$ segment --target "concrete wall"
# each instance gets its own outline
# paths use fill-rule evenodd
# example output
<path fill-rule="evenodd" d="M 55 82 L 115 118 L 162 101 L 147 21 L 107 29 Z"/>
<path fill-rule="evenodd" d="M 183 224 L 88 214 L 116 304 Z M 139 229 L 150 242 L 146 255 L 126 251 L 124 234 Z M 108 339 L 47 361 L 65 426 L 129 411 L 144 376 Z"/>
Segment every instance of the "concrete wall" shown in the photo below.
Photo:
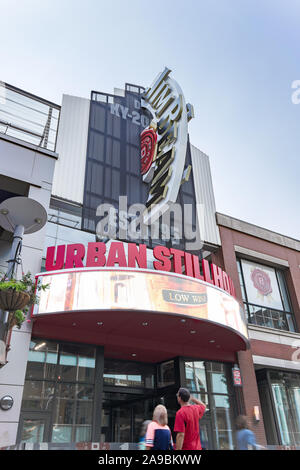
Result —
<path fill-rule="evenodd" d="M 60 117 L 60 121 L 57 138 L 57 151 L 60 157 L 55 168 L 53 183 L 53 195 L 71 201 L 79 203 L 83 203 L 86 157 L 88 133 L 90 100 L 83 98 L 67 95 L 63 95 L 62 105 Z"/>
<path fill-rule="evenodd" d="M 47 212 L 49 207 L 54 169 L 57 158 L 56 154 L 49 152 L 21 145 L 12 139 L 5 139 L 0 136 L 0 174 L 18 180 L 28 182 L 28 196 L 42 204 Z M 11 339 L 11 348 L 7 356 L 8 363 L 0 369 L 0 398 L 5 395 L 11 395 L 14 401 L 12 409 L 8 411 L 0 410 L 0 446 L 15 445 L 19 421 L 27 359 L 32 327 L 31 323 L 24 322 L 21 329 L 14 328 Z M 39 231 L 30 235 L 24 235 L 23 241 L 22 258 L 24 272 L 31 272 L 33 276 L 40 271 L 46 227 L 44 227 Z M 8 232 L 0 242 L 0 271 L 5 271 L 10 245 Z M 14 190 L 12 181 L 10 190 Z"/>
<path fill-rule="evenodd" d="M 196 203 L 199 205 L 198 210 L 199 227 L 201 240 L 207 244 L 219 245 L 221 244 L 219 232 L 219 229 L 216 222 L 216 210 L 214 194 L 211 174 L 209 157 L 193 145 L 191 145 L 191 155 L 196 197 Z"/>

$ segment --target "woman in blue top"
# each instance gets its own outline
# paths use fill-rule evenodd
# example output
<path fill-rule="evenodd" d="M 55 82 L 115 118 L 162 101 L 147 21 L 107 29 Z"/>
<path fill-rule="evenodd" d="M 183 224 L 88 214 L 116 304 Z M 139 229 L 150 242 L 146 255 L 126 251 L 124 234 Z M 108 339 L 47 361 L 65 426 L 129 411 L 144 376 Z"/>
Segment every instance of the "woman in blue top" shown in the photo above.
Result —
<path fill-rule="evenodd" d="M 236 421 L 237 435 L 236 434 L 237 441 L 237 449 L 240 450 L 255 450 L 257 447 L 255 436 L 253 432 L 248 428 L 247 416 L 245 416 L 241 415 L 237 417 Z"/>

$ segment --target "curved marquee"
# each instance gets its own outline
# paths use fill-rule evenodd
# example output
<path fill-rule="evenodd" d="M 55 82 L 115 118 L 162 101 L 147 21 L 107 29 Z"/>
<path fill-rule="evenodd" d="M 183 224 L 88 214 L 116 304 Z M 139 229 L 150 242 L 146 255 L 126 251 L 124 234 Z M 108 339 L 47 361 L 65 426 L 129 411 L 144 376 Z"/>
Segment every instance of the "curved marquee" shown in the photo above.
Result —
<path fill-rule="evenodd" d="M 184 318 L 191 318 L 213 323 L 233 330 L 247 342 L 247 328 L 243 312 L 238 302 L 230 295 L 224 291 L 208 283 L 181 275 L 172 273 L 157 272 L 152 270 L 144 270 L 112 268 L 103 268 L 91 269 L 86 268 L 64 271 L 54 271 L 37 275 L 38 280 L 44 284 L 49 284 L 49 288 L 40 292 L 40 299 L 33 312 L 33 317 L 39 317 L 68 312 L 111 311 L 133 311 L 157 313 L 172 316 L 179 315 Z"/>

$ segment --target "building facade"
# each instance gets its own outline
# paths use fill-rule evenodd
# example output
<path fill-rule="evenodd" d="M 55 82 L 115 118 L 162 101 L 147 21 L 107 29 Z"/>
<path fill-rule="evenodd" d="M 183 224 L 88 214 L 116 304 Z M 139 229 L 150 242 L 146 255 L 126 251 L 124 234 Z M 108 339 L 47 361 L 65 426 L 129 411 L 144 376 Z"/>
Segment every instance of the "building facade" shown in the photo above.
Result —
<path fill-rule="evenodd" d="M 239 352 L 239 362 L 244 380 L 244 396 L 247 415 L 260 403 L 261 422 L 256 427 L 258 435 L 270 445 L 299 446 L 299 373 L 300 369 L 299 354 L 299 291 L 300 285 L 299 280 L 299 241 L 221 214 L 216 214 L 219 227 L 222 247 L 220 250 L 223 266 L 231 276 L 237 286 L 238 297 L 244 304 L 248 320 L 248 327 L 251 349 L 247 352 Z"/>
<path fill-rule="evenodd" d="M 58 156 L 55 150 L 56 136 L 59 118 L 60 107 L 52 103 L 17 88 L 1 82 L 0 89 L 0 203 L 14 197 L 27 197 L 39 203 L 48 211 L 50 202 L 54 169 Z M 32 323 L 25 322 L 20 330 L 15 327 L 11 339 L 10 350 L 6 359 L 5 351 L 1 350 L 0 389 L 1 396 L 11 396 L 14 401 L 13 407 L 6 412 L 1 409 L 0 428 L 0 442 L 5 445 L 15 443 L 19 422 L 28 352 L 31 336 Z M 44 242 L 46 227 L 33 234 L 23 235 L 22 262 L 17 273 L 19 279 L 22 275 L 23 269 L 34 274 L 40 270 L 44 247 Z M 1 228 L 0 243 L 0 262 L 1 280 L 7 269 L 12 239 L 12 233 Z M 4 312 L 1 312 L 2 331 Z"/>
<path fill-rule="evenodd" d="M 167 407 L 171 429 L 177 412 L 176 392 L 180 386 L 186 386 L 208 406 L 201 424 L 202 445 L 207 449 L 235 449 L 235 417 L 246 413 L 260 445 L 300 446 L 300 371 L 297 350 L 300 346 L 299 319 L 300 242 L 216 212 L 208 157 L 189 142 L 187 126 L 193 115 L 193 107 L 185 102 L 181 88 L 165 68 L 148 89 L 130 84 L 110 95 L 92 90 L 90 99 L 64 95 L 61 107 L 6 85 L 0 107 L 1 181 L 1 201 L 20 193 L 42 202 L 48 213 L 48 222 L 43 230 L 25 239 L 23 246 L 23 265 L 48 287 L 20 330 L 14 329 L 7 364 L 0 369 L 0 391 L 15 400 L 11 410 L 0 410 L 0 445 L 47 443 L 67 446 L 71 443 L 93 442 L 113 448 L 115 443 L 138 443 L 142 421 L 151 418 L 155 404 L 162 403 Z M 1 263 L 5 271 L 10 237 L 4 229 L 1 238 Z M 29 117 L 33 109 L 41 113 L 38 120 Z M 24 153 L 30 156 L 31 168 L 25 159 Z"/>

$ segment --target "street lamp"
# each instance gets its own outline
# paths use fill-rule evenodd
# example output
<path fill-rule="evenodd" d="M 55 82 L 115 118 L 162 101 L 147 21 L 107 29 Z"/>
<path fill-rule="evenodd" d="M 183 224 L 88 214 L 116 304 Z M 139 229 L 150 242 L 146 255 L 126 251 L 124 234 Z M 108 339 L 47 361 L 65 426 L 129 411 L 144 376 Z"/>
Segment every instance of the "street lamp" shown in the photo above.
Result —
<path fill-rule="evenodd" d="M 5 275 L 5 279 L 9 280 L 13 278 L 15 273 L 16 267 L 21 261 L 21 255 L 23 236 L 25 234 L 31 234 L 40 230 L 46 224 L 47 218 L 47 213 L 44 207 L 34 199 L 20 196 L 7 199 L 0 204 L 0 226 L 9 232 L 13 233 L 13 239 L 11 247 L 7 270 Z M 6 364 L 6 358 L 8 346 L 7 342 L 8 330 L 8 312 L 2 312 L 0 319 L 0 367 Z"/>

